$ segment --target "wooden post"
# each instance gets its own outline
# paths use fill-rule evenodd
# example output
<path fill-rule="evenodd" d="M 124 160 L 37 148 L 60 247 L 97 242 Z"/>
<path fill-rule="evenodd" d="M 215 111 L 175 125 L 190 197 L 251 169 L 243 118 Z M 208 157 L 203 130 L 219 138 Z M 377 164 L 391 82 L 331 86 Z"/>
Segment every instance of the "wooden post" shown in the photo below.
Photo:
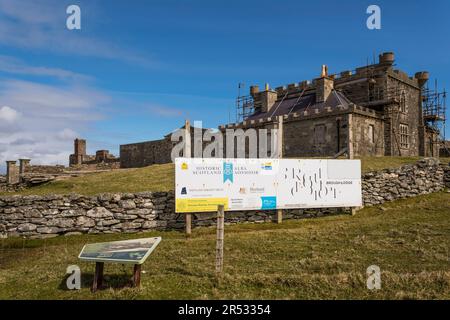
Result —
<path fill-rule="evenodd" d="M 279 209 L 277 211 L 277 218 L 276 222 L 279 224 L 283 223 L 282 222 L 283 216 L 283 210 Z"/>
<path fill-rule="evenodd" d="M 353 121 L 352 114 L 348 114 L 348 123 L 347 127 L 348 131 L 348 145 L 347 147 L 348 159 L 353 159 L 354 157 L 353 138 Z"/>
<path fill-rule="evenodd" d="M 186 213 L 185 216 L 185 229 L 186 235 L 190 236 L 192 231 L 192 214 L 190 213 Z"/>
<path fill-rule="evenodd" d="M 282 160 L 283 154 L 283 116 L 279 116 L 278 119 L 278 129 L 277 140 L 278 158 Z M 279 209 L 278 209 L 276 214 L 277 214 L 276 221 L 277 225 L 282 223 L 283 215 L 283 210 Z"/>
<path fill-rule="evenodd" d="M 359 207 L 352 207 L 351 210 L 351 214 L 352 216 L 356 215 L 357 211 L 362 209 L 363 208 L 365 207 L 363 206 Z"/>
<path fill-rule="evenodd" d="M 217 219 L 217 230 L 216 251 L 216 271 L 217 273 L 221 273 L 223 269 L 223 255 L 224 233 L 224 208 L 223 204 L 218 206 Z"/>
<path fill-rule="evenodd" d="M 183 140 L 185 144 L 185 148 L 183 154 L 184 158 L 191 158 L 192 154 L 191 149 L 191 129 L 190 122 L 187 118 L 185 121 L 184 135 Z M 185 231 L 187 236 L 190 236 L 192 231 L 192 214 L 190 213 L 185 213 Z"/>
<path fill-rule="evenodd" d="M 141 277 L 141 266 L 140 264 L 136 264 L 134 265 L 133 282 L 133 286 L 136 287 L 140 287 Z"/>
<path fill-rule="evenodd" d="M 103 279 L 104 263 L 102 262 L 96 262 L 94 278 L 92 288 L 92 292 L 96 292 L 97 290 L 97 289 L 101 288 L 103 283 Z"/>

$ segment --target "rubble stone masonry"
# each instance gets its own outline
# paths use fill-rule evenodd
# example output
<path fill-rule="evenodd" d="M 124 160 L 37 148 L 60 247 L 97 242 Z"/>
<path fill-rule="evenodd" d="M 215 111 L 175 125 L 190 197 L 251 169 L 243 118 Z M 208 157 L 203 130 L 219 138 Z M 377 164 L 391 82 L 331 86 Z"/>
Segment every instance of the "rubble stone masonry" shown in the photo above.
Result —
<path fill-rule="evenodd" d="M 38 238 L 51 237 L 64 234 L 99 233 L 140 232 L 152 230 L 171 230 L 184 228 L 184 216 L 174 212 L 174 192 L 142 192 L 141 193 L 101 194 L 96 196 L 68 195 L 24 196 L 14 196 L 0 197 L 0 234 L 4 237 L 31 237 Z M 441 164 L 435 159 L 425 159 L 411 165 L 406 165 L 397 169 L 388 169 L 377 172 L 364 173 L 362 177 L 363 200 L 365 206 L 379 204 L 396 199 L 412 197 L 442 190 L 446 187 L 450 189 L 450 166 L 446 164 Z M 261 222 L 269 222 L 276 216 L 274 211 L 246 211 L 244 212 L 226 212 L 226 223 Z M 283 214 L 284 219 L 300 219 L 336 213 L 341 209 L 305 209 L 285 210 Z M 216 213 L 200 213 L 193 215 L 193 226 L 211 226 L 215 224 Z"/>

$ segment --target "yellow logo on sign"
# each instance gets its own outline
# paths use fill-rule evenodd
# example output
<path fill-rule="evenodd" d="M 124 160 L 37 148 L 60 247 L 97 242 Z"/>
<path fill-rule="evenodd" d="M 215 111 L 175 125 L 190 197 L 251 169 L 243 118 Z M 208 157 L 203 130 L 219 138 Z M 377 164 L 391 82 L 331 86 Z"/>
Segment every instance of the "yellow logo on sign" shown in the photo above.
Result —
<path fill-rule="evenodd" d="M 188 164 L 186 163 L 182 163 L 181 168 L 183 170 L 187 170 L 188 168 Z"/>

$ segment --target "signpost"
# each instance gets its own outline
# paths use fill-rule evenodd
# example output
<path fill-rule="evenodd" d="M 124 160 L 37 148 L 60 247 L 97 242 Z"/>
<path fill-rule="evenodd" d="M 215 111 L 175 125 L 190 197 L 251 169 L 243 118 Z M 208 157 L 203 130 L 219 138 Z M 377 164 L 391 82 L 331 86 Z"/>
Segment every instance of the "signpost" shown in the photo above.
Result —
<path fill-rule="evenodd" d="M 79 259 L 85 261 L 95 262 L 96 264 L 94 279 L 92 287 L 92 291 L 94 292 L 102 286 L 103 278 L 104 262 L 109 262 L 125 264 L 134 264 L 133 282 L 133 286 L 138 287 L 140 286 L 141 266 L 161 241 L 161 237 L 151 238 L 135 239 L 131 240 L 110 242 L 89 244 L 85 245 L 79 255 Z"/>

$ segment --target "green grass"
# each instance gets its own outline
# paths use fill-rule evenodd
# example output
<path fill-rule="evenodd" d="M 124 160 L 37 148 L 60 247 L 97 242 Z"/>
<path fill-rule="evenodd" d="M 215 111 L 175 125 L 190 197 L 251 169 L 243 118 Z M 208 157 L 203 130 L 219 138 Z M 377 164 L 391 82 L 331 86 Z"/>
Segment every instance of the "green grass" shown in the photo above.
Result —
<path fill-rule="evenodd" d="M 424 157 L 361 157 L 362 167 L 362 171 L 365 172 L 373 171 L 377 171 L 389 168 L 397 168 L 402 166 L 408 164 L 414 163 L 423 158 Z M 450 163 L 450 158 L 440 158 L 439 160 L 443 163 Z"/>
<path fill-rule="evenodd" d="M 75 193 L 87 195 L 93 195 L 101 193 L 153 191 L 166 191 L 174 189 L 174 164 L 164 164 L 162 165 L 153 165 L 145 168 L 118 170 L 109 172 L 97 173 L 65 180 L 55 181 L 36 187 L 31 188 L 14 194 L 31 195 L 41 195 L 53 193 L 58 194 L 62 194 Z M 362 171 L 364 172 L 399 167 L 405 164 L 415 163 L 421 157 L 362 157 Z M 0 193 L 0 195 L 11 195 L 14 193 Z M 449 162 L 450 158 L 440 159 Z"/>
<path fill-rule="evenodd" d="M 43 195 L 52 193 L 59 194 L 63 194 L 76 193 L 86 195 L 93 195 L 101 193 L 128 192 L 155 191 L 168 191 L 174 189 L 174 164 L 164 164 L 162 165 L 153 165 L 148 167 L 135 169 L 125 169 L 98 173 L 94 173 L 83 176 L 71 178 L 65 180 L 55 181 L 21 191 L 17 193 L 0 193 L 0 195 L 10 195 L 14 194 L 31 195 Z"/>
<path fill-rule="evenodd" d="M 293 221 L 286 221 L 279 225 L 270 223 L 225 226 L 224 274 L 216 279 L 214 270 L 215 252 L 215 228 L 195 228 L 192 236 L 187 240 L 181 232 L 154 232 L 143 234 L 89 235 L 53 238 L 44 240 L 4 239 L 0 253 L 0 299 L 350 299 L 450 299 L 450 193 L 443 192 L 397 201 L 359 211 L 356 216 L 344 215 Z M 119 288 L 130 275 L 132 267 L 113 264 L 105 264 L 106 284 L 112 286 L 93 295 L 89 289 L 95 264 L 78 261 L 77 255 L 85 243 L 135 238 L 161 235 L 163 240 L 143 266 L 142 289 Z M 71 263 L 81 266 L 83 286 L 80 291 L 65 291 L 65 270 Z M 382 290 L 371 291 L 366 288 L 366 268 L 373 264 L 378 265 L 382 272 Z"/>

